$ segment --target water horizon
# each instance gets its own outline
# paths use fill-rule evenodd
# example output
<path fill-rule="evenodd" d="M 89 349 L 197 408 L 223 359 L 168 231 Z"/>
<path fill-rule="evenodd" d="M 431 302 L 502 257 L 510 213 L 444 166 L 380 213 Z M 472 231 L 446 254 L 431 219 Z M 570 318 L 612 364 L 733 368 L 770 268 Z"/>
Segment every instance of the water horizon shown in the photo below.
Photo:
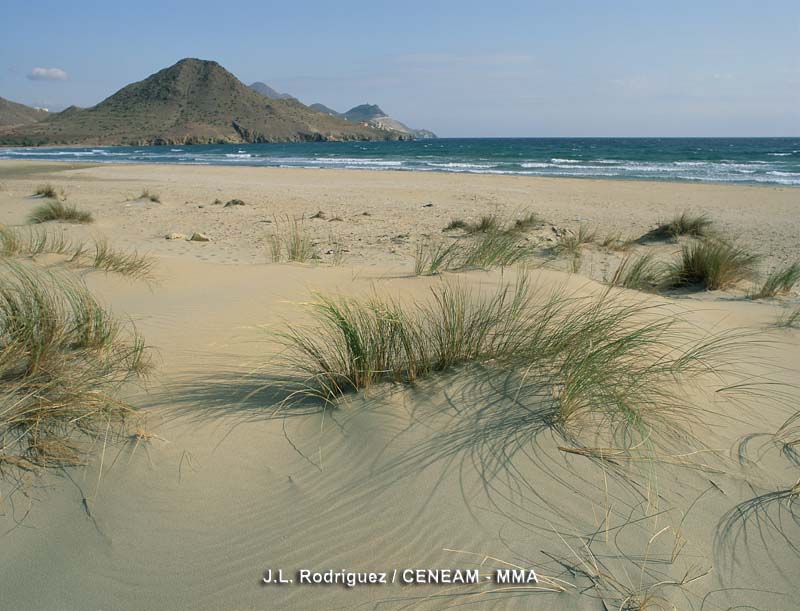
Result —
<path fill-rule="evenodd" d="M 107 146 L 19 147 L 0 148 L 0 159 L 49 160 L 100 163 L 126 163 L 384 170 L 649 181 L 784 186 L 800 186 L 800 137 L 737 137 L 715 138 L 689 137 L 637 137 L 615 138 L 600 137 L 526 138 L 487 137 L 483 138 L 454 138 L 393 142 L 349 142 L 136 146 Z"/>

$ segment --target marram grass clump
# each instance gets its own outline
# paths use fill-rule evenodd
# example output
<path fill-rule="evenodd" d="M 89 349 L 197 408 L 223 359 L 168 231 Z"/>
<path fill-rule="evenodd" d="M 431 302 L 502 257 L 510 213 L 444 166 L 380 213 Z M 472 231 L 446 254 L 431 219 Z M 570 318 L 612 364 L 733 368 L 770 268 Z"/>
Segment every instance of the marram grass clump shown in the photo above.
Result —
<path fill-rule="evenodd" d="M 695 240 L 683 245 L 679 260 L 670 266 L 665 279 L 665 285 L 670 288 L 689 287 L 695 286 L 708 290 L 718 290 L 730 288 L 739 282 L 753 277 L 759 257 L 747 252 L 733 243 L 718 238 L 705 238 L 700 240 Z"/>
<path fill-rule="evenodd" d="M 703 214 L 693 214 L 688 211 L 684 211 L 679 215 L 673 217 L 670 221 L 659 223 L 656 228 L 644 235 L 639 242 L 644 242 L 654 240 L 662 240 L 675 239 L 682 236 L 700 238 L 709 236 L 712 228 L 713 222 L 709 217 Z"/>
<path fill-rule="evenodd" d="M 52 231 L 39 227 L 17 228 L 8 227 L 0 224 L 0 257 L 13 258 L 35 257 L 44 254 L 52 254 L 64 256 L 68 264 L 76 266 L 87 266 L 100 270 L 129 276 L 138 279 L 151 279 L 155 265 L 152 258 L 135 252 L 122 252 L 112 247 L 107 240 L 96 240 L 92 248 L 82 241 L 73 241 L 62 231 Z"/>
<path fill-rule="evenodd" d="M 619 286 L 629 289 L 644 291 L 656 291 L 664 284 L 666 275 L 666 268 L 651 252 L 643 255 L 627 255 L 623 258 L 615 272 L 611 282 L 611 286 Z"/>
<path fill-rule="evenodd" d="M 60 201 L 52 201 L 36 207 L 29 216 L 29 222 L 36 224 L 52 221 L 59 221 L 86 224 L 94 222 L 91 212 L 80 210 L 75 205 L 66 205 Z"/>
<path fill-rule="evenodd" d="M 58 199 L 59 193 L 54 186 L 48 183 L 40 185 L 36 188 L 34 192 L 34 196 L 51 199 Z M 61 193 L 63 194 L 63 190 Z"/>
<path fill-rule="evenodd" d="M 788 294 L 800 278 L 800 263 L 796 262 L 784 267 L 775 269 L 770 272 L 760 288 L 750 296 L 755 299 L 774 297 L 780 294 Z"/>
<path fill-rule="evenodd" d="M 523 237 L 514 232 L 500 231 L 477 232 L 469 237 L 448 243 L 434 240 L 423 241 L 418 244 L 415 255 L 415 275 L 433 275 L 446 271 L 462 271 L 468 269 L 488 269 L 494 267 L 505 267 L 522 261 L 531 256 L 532 250 Z"/>
<path fill-rule="evenodd" d="M 281 219 L 275 219 L 268 237 L 268 241 L 272 262 L 307 262 L 313 259 L 318 259 L 319 255 L 316 247 L 306 227 L 304 218 L 292 218 L 288 217 Z"/>
<path fill-rule="evenodd" d="M 433 287 L 427 300 L 406 302 L 378 297 L 355 299 L 318 296 L 312 307 L 316 324 L 309 327 L 292 327 L 281 336 L 298 386 L 294 397 L 315 397 L 333 406 L 346 393 L 368 389 L 382 382 L 409 383 L 462 365 L 478 364 L 503 376 L 515 371 L 519 386 L 507 417 L 523 430 L 526 414 L 540 422 L 545 412 L 547 422 L 563 431 L 579 430 L 588 423 L 603 433 L 603 441 L 631 443 L 649 438 L 654 427 L 663 432 L 677 432 L 692 413 L 676 381 L 710 373 L 721 374 L 732 356 L 741 353 L 741 338 L 716 336 L 688 339 L 679 318 L 664 307 L 626 302 L 607 294 L 593 298 L 584 298 L 532 288 L 524 276 L 515 284 L 503 285 L 490 294 L 443 281 Z"/>
<path fill-rule="evenodd" d="M 131 412 L 130 408 L 117 397 L 122 384 L 146 374 L 149 367 L 148 351 L 142 338 L 129 326 L 122 323 L 96 301 L 83 284 L 74 275 L 49 273 L 31 265 L 6 262 L 0 265 L 0 411 L 0 462 L 23 467 L 74 464 L 81 462 L 84 448 L 79 444 L 83 435 L 96 435 L 101 431 L 116 430 Z"/>

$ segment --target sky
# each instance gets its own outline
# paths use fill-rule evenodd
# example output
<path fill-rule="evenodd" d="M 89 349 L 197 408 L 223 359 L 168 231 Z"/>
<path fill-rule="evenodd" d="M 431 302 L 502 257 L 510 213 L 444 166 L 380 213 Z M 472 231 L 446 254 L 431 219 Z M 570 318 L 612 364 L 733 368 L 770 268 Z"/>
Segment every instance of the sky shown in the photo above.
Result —
<path fill-rule="evenodd" d="M 92 106 L 122 88 L 188 56 L 216 60 L 247 84 L 259 80 L 308 104 L 321 102 L 341 112 L 361 103 L 378 103 L 387 113 L 413 127 L 430 129 L 444 137 L 674 136 L 800 136 L 800 0 L 587 1 L 370 1 L 212 2 L 207 0 L 114 2 L 4 0 L 0 15 L 0 97 L 57 111 L 69 105 Z"/>

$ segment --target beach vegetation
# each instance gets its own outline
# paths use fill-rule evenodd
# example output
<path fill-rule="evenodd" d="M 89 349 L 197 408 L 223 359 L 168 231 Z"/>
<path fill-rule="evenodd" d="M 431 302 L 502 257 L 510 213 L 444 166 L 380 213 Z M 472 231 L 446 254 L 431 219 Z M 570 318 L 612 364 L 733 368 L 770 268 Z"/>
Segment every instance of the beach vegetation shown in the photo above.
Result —
<path fill-rule="evenodd" d="M 624 257 L 617 268 L 611 281 L 611 285 L 642 291 L 655 291 L 664 283 L 666 271 L 665 267 L 661 262 L 657 261 L 652 253 L 637 256 L 629 255 Z"/>
<path fill-rule="evenodd" d="M 312 307 L 315 324 L 307 327 L 290 326 L 281 336 L 292 371 L 298 372 L 302 397 L 316 397 L 329 404 L 351 392 L 365 390 L 381 382 L 409 383 L 469 363 L 518 373 L 519 390 L 514 393 L 524 412 L 508 415 L 519 431 L 525 427 L 525 413 L 540 421 L 544 408 L 550 425 L 568 434 L 573 425 L 591 423 L 607 434 L 606 441 L 623 440 L 631 444 L 652 436 L 653 430 L 677 432 L 681 420 L 692 415 L 680 396 L 676 380 L 722 370 L 736 340 L 712 335 L 687 344 L 678 316 L 652 305 L 620 300 L 607 293 L 597 297 L 579 297 L 532 288 L 524 275 L 515 283 L 502 285 L 491 295 L 445 281 L 433 286 L 428 300 L 407 302 L 374 296 L 362 299 L 340 298 L 317 295 Z"/>
<path fill-rule="evenodd" d="M 496 215 L 492 214 L 493 215 L 483 215 L 476 223 L 468 224 L 466 228 L 467 232 L 472 234 L 483 233 L 497 233 L 501 228 L 502 224 Z"/>
<path fill-rule="evenodd" d="M 697 287 L 707 290 L 717 290 L 730 288 L 740 281 L 751 278 L 754 274 L 759 257 L 749 253 L 731 242 L 716 238 L 706 238 L 699 240 L 694 240 L 683 245 L 679 259 L 675 262 L 669 265 L 665 279 L 666 288 Z"/>
<path fill-rule="evenodd" d="M 536 212 L 530 212 L 524 216 L 515 220 L 508 231 L 526 232 L 543 224 L 543 221 Z"/>
<path fill-rule="evenodd" d="M 776 324 L 778 327 L 789 328 L 800 328 L 800 305 L 786 312 L 780 316 Z"/>
<path fill-rule="evenodd" d="M 444 229 L 442 230 L 443 232 L 459 230 L 465 230 L 470 226 L 467 222 L 462 219 L 458 218 L 459 219 L 452 219 Z"/>
<path fill-rule="evenodd" d="M 674 217 L 670 221 L 660 223 L 653 229 L 641 237 L 639 241 L 641 242 L 676 239 L 682 236 L 700 238 L 709 236 L 714 222 L 707 216 L 703 214 L 694 214 L 688 211 L 683 211 L 682 213 Z"/>
<path fill-rule="evenodd" d="M 42 223 L 50 221 L 60 221 L 85 224 L 94 222 L 91 212 L 80 210 L 75 205 L 66 205 L 60 201 L 52 201 L 36 207 L 29 216 L 30 223 Z"/>
<path fill-rule="evenodd" d="M 118 391 L 123 384 L 146 374 L 149 368 L 149 352 L 141 336 L 129 325 L 124 325 L 95 300 L 83 284 L 72 274 L 55 274 L 29 264 L 6 261 L 0 264 L 0 375 L 0 462 L 27 468 L 34 466 L 56 466 L 80 463 L 84 452 L 79 441 L 86 435 L 97 435 L 103 431 L 116 430 L 133 411 L 118 398 Z"/>
<path fill-rule="evenodd" d="M 139 200 L 146 200 L 155 203 L 161 203 L 160 195 L 145 188 L 137 198 Z"/>
<path fill-rule="evenodd" d="M 37 186 L 34 192 L 34 196 L 38 196 L 43 198 L 52 199 L 58 199 L 59 193 L 56 189 L 52 184 L 47 183 Z"/>
<path fill-rule="evenodd" d="M 276 219 L 272 225 L 268 241 L 272 262 L 306 262 L 319 257 L 316 247 L 306 227 L 304 218 L 290 217 L 288 216 L 282 219 Z"/>
<path fill-rule="evenodd" d="M 468 269 L 485 269 L 508 266 L 519 262 L 531 256 L 532 251 L 524 239 L 512 232 L 498 231 L 489 231 L 447 244 L 441 241 L 429 240 L 420 242 L 417 246 L 415 256 L 415 275 L 432 275 L 446 271 L 462 271 Z"/>
<path fill-rule="evenodd" d="M 151 277 L 154 267 L 154 261 L 150 257 L 135 252 L 124 252 L 114 249 L 107 240 L 97 240 L 94 244 L 93 253 L 89 254 L 92 267 L 99 270 L 115 273 L 137 279 L 145 279 Z M 82 251 L 73 255 L 73 261 L 80 260 L 85 251 Z"/>
<path fill-rule="evenodd" d="M 783 267 L 775 269 L 770 272 L 759 289 L 750 296 L 755 299 L 774 297 L 780 294 L 787 294 L 800 279 L 800 263 L 796 262 Z"/>

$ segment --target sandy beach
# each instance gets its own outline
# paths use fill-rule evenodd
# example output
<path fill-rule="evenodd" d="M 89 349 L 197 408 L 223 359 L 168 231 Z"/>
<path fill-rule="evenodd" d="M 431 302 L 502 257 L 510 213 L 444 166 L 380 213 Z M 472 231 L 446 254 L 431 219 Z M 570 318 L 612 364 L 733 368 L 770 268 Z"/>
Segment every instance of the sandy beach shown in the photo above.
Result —
<path fill-rule="evenodd" d="M 86 466 L 0 471 L 0 579 L 3 608 L 128 609 L 355 609 L 441 608 L 466 605 L 496 609 L 790 609 L 800 593 L 796 454 L 773 436 L 800 406 L 800 331 L 775 324 L 800 303 L 797 287 L 775 299 L 748 299 L 756 279 L 721 290 L 662 294 L 612 288 L 622 302 L 642 305 L 643 316 L 679 316 L 682 339 L 733 337 L 724 369 L 710 366 L 683 388 L 692 410 L 683 422 L 690 434 L 672 432 L 645 456 L 646 443 L 621 451 L 591 442 L 578 450 L 546 421 L 535 433 L 510 423 L 504 432 L 480 428 L 525 407 L 516 378 L 502 378 L 488 361 L 454 367 L 411 383 L 385 382 L 345 396 L 334 410 L 305 401 L 283 410 L 287 397 L 278 377 L 288 365 L 276 334 L 291 325 L 315 325 L 309 304 L 321 295 L 381 296 L 425 302 L 444 281 L 487 295 L 527 274 L 537 296 L 557 289 L 592 300 L 605 294 L 616 269 L 627 253 L 674 257 L 682 242 L 633 242 L 682 211 L 708 215 L 716 229 L 759 256 L 759 273 L 800 260 L 800 190 L 793 188 L 408 172 L 156 165 L 95 165 L 0 161 L 0 225 L 21 227 L 40 200 L 31 194 L 47 182 L 96 219 L 92 224 L 45 223 L 76 241 L 102 237 L 121 250 L 148 254 L 155 264 L 151 280 L 137 280 L 88 268 L 78 272 L 94 295 L 137 329 L 154 351 L 154 369 L 144 383 L 124 386 L 121 396 L 137 410 L 136 425 L 149 431 L 146 438 L 121 429 L 81 440 L 90 451 Z M 453 243 L 461 234 L 442 231 L 454 218 L 472 222 L 489 213 L 512 222 L 533 212 L 543 220 L 523 237 L 535 253 L 526 264 L 415 277 L 414 254 L 426 239 Z M 262 576 L 271 569 L 296 580 L 297 570 L 386 572 L 389 585 L 263 585 Z M 307 263 L 275 263 L 270 259 L 270 234 L 299 217 L 319 256 Z M 404 569 L 482 570 L 479 584 L 401 584 Z M 579 232 L 582 225 L 596 232 L 597 240 L 584 246 L 579 270 L 565 257 L 550 256 L 560 231 Z M 492 571 L 509 568 L 536 570 L 539 584 L 511 585 L 494 582 Z M 27 264 L 61 269 L 65 261 L 35 256 Z M 625 251 L 602 246 L 603 236 L 631 242 Z M 208 242 L 164 237 L 204 233 Z M 160 201 L 138 198 L 146 189 Z"/>

